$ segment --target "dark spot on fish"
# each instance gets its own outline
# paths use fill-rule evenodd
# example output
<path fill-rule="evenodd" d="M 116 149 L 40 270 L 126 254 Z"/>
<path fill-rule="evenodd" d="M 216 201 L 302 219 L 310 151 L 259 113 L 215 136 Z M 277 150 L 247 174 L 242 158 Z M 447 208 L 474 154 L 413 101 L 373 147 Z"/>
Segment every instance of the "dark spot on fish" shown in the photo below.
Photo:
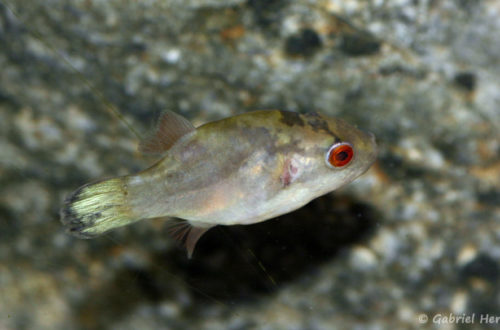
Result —
<path fill-rule="evenodd" d="M 330 129 L 326 120 L 325 120 L 317 113 L 313 112 L 306 115 L 307 120 L 307 124 L 315 131 L 317 132 L 321 130 L 325 131 L 325 132 L 331 134 L 329 135 L 335 136 L 335 135 Z"/>
<path fill-rule="evenodd" d="M 99 212 L 82 216 L 77 214 L 73 208 L 72 204 L 80 200 L 80 196 L 82 192 L 89 185 L 84 185 L 77 190 L 66 199 L 64 206 L 60 211 L 61 219 L 62 224 L 66 227 L 66 231 L 71 234 L 77 237 L 86 239 L 91 238 L 97 236 L 95 235 L 84 232 L 84 230 L 88 228 L 93 226 L 96 220 L 103 216 L 101 212 Z"/>
<path fill-rule="evenodd" d="M 84 232 L 85 229 L 93 225 L 92 221 L 88 222 L 87 219 L 85 222 L 79 217 L 77 215 L 69 204 L 66 204 L 61 211 L 61 221 L 66 228 L 67 232 L 77 237 L 87 239 L 95 237 L 96 235 Z"/>
<path fill-rule="evenodd" d="M 91 214 L 87 216 L 87 220 L 86 223 L 94 224 L 97 219 L 103 216 L 101 212 L 97 212 L 92 214 Z"/>
<path fill-rule="evenodd" d="M 289 126 L 304 126 L 305 124 L 302 118 L 301 119 L 301 115 L 295 112 L 285 111 L 280 111 L 282 117 L 280 121 Z"/>
<path fill-rule="evenodd" d="M 79 222 L 72 225 L 72 226 L 68 228 L 68 232 L 72 233 L 73 235 L 77 235 L 79 238 L 82 233 L 82 230 L 86 228 L 86 226 L 81 222 Z"/>

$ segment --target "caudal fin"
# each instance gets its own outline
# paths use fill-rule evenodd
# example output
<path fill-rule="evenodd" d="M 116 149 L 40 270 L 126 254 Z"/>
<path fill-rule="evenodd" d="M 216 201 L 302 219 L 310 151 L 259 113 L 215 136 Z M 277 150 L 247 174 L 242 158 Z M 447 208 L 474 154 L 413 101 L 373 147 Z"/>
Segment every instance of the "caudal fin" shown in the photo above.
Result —
<path fill-rule="evenodd" d="M 80 238 L 91 238 L 115 228 L 123 226 L 139 220 L 131 214 L 126 178 L 115 178 L 85 185 L 81 187 L 67 198 L 61 211 L 61 221 L 66 227 L 68 232 Z"/>

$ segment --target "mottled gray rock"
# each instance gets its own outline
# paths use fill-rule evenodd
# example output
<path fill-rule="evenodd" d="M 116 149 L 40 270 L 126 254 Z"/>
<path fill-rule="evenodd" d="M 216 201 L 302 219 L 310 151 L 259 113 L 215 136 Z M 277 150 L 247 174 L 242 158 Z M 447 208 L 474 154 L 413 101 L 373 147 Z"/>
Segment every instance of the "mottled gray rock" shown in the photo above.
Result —
<path fill-rule="evenodd" d="M 54 329 L 109 327 L 121 328 L 300 329 L 419 327 L 420 314 L 428 315 L 428 326 L 436 315 L 479 315 L 500 315 L 499 259 L 500 255 L 500 34 L 500 7 L 496 1 L 290 1 L 280 0 L 214 1 L 15 1 L 0 2 L 0 328 Z M 94 240 L 79 240 L 65 234 L 59 222 L 58 209 L 66 195 L 88 181 L 138 171 L 155 161 L 135 151 L 139 140 L 161 109 L 171 109 L 191 119 L 196 125 L 241 112 L 269 108 L 320 112 L 340 117 L 376 133 L 381 151 L 376 165 L 356 182 L 291 214 L 258 225 L 213 229 L 201 240 L 192 261 L 170 240 L 162 221 L 141 222 Z M 119 111 L 135 133 L 110 110 L 109 103 Z"/>

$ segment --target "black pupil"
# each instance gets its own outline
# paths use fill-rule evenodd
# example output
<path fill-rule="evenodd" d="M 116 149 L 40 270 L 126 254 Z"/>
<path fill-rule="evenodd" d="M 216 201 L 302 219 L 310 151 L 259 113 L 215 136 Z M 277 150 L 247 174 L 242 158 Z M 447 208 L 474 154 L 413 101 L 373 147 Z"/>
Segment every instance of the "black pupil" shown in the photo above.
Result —
<path fill-rule="evenodd" d="M 343 161 L 347 159 L 348 157 L 348 156 L 347 152 L 343 151 L 342 151 L 338 153 L 335 157 L 337 161 Z"/>

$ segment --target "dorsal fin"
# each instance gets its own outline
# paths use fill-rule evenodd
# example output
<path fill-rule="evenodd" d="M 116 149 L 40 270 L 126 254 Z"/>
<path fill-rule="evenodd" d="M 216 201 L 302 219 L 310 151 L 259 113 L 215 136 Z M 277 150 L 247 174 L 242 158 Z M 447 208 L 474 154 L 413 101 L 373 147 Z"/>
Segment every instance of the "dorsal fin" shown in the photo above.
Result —
<path fill-rule="evenodd" d="M 195 127 L 185 118 L 171 111 L 164 111 L 160 116 L 154 132 L 140 143 L 139 148 L 140 152 L 155 154 L 163 153 L 169 149 L 183 136 L 195 130 Z"/>
<path fill-rule="evenodd" d="M 191 258 L 197 242 L 203 234 L 214 226 L 202 227 L 198 227 L 191 224 L 187 221 L 183 220 L 179 220 L 172 223 L 169 229 L 170 233 L 174 239 L 182 244 L 186 248 L 189 260 Z"/>

